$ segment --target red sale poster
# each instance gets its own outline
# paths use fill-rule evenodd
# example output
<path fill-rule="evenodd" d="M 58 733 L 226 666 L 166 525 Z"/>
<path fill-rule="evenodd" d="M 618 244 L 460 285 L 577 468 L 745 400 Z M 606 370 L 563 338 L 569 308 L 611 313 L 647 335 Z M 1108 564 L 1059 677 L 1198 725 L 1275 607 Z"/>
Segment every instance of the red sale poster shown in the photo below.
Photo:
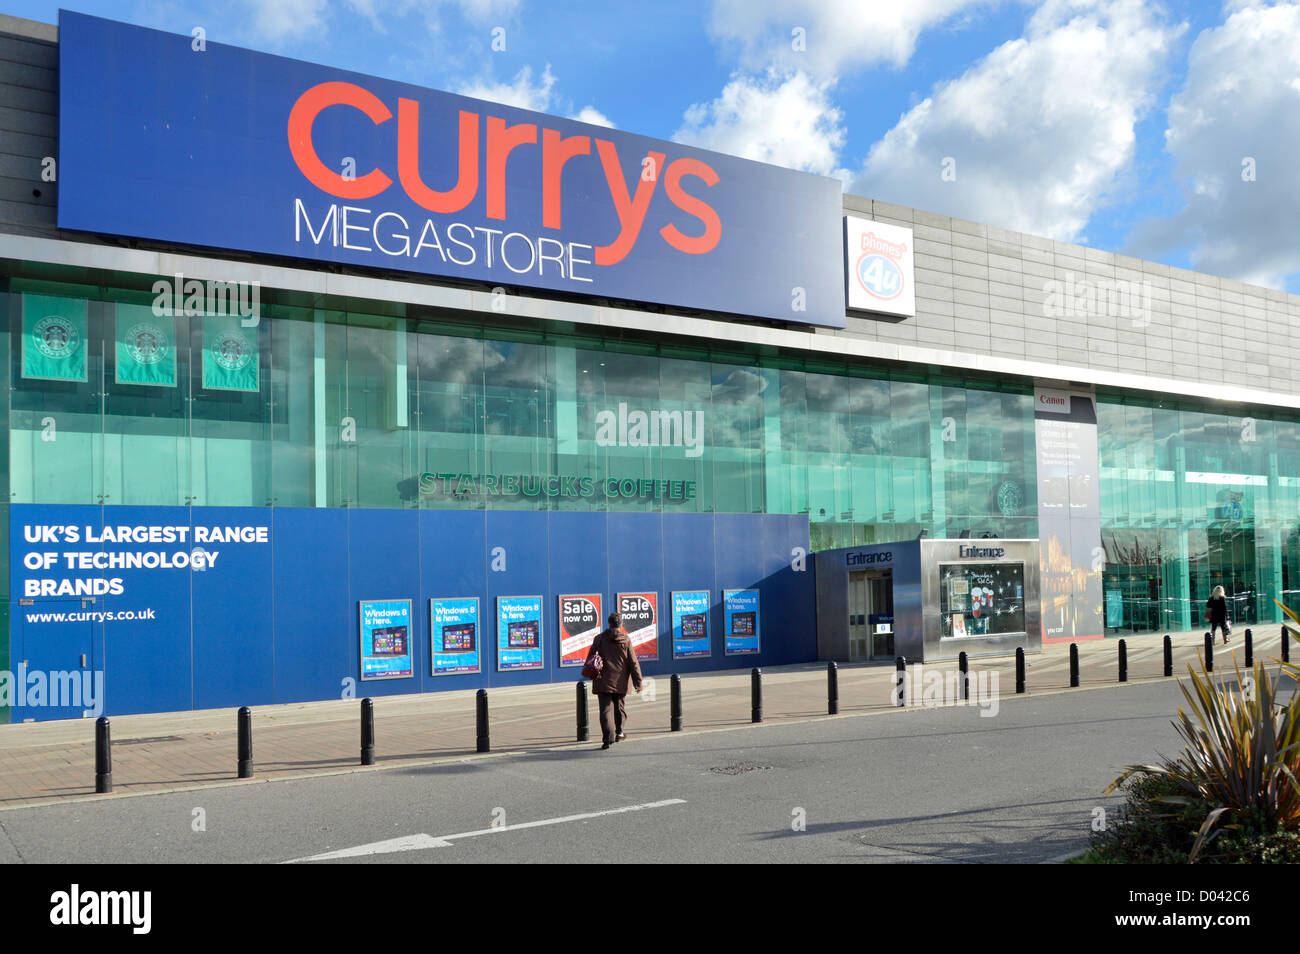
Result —
<path fill-rule="evenodd" d="M 566 667 L 582 666 L 594 639 L 604 628 L 601 607 L 601 594 L 584 594 L 580 595 L 562 595 L 558 597 L 560 628 L 560 665 Z"/>
<path fill-rule="evenodd" d="M 617 598 L 618 610 L 638 658 L 642 661 L 654 661 L 658 659 L 658 635 L 657 592 L 639 592 L 637 593 L 618 593 Z"/>

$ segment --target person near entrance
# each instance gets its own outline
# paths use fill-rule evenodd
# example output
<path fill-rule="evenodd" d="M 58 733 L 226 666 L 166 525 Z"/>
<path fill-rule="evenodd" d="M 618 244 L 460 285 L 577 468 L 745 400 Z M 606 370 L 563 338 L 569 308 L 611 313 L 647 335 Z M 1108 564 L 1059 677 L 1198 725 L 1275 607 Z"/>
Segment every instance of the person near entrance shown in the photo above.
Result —
<path fill-rule="evenodd" d="M 587 659 L 588 664 L 596 654 L 601 657 L 603 665 L 593 682 L 593 691 L 598 696 L 602 737 L 602 749 L 607 749 L 615 742 L 626 739 L 624 729 L 627 721 L 624 700 L 631 682 L 638 694 L 642 692 L 643 682 L 639 662 L 629 637 L 623 628 L 621 616 L 613 612 L 608 619 L 608 627 L 593 640 Z"/>
<path fill-rule="evenodd" d="M 1211 626 L 1212 639 L 1217 630 L 1222 629 L 1224 645 L 1228 643 L 1230 632 L 1230 623 L 1225 592 L 1222 586 L 1216 586 L 1206 605 L 1205 619 Z"/>

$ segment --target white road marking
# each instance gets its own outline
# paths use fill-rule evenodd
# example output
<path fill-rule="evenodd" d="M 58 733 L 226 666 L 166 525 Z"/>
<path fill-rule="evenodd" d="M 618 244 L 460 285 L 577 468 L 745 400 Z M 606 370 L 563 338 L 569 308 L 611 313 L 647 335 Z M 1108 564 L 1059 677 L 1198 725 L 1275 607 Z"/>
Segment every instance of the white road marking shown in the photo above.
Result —
<path fill-rule="evenodd" d="M 606 810 L 582 813 L 510 825 L 441 836 L 436 836 L 420 833 L 290 860 L 282 863 L 292 863 L 338 859 L 441 847 L 451 847 L 454 840 L 573 822 L 612 815 L 685 804 L 687 800 L 674 798 L 648 803 L 644 803 Z"/>

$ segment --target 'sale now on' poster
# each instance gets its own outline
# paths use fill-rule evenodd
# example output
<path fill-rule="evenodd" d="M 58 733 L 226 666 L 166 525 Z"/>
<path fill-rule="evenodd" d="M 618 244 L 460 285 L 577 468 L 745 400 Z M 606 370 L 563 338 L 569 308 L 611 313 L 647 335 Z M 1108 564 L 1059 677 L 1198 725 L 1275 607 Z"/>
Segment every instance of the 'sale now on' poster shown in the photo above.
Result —
<path fill-rule="evenodd" d="M 657 592 L 652 592 L 617 593 L 617 604 L 623 627 L 627 632 L 636 654 L 641 662 L 658 660 L 658 637 Z"/>
<path fill-rule="evenodd" d="M 565 667 L 583 666 L 593 639 L 602 631 L 601 594 L 581 594 L 577 595 L 560 595 L 558 599 L 560 628 L 560 666 Z"/>

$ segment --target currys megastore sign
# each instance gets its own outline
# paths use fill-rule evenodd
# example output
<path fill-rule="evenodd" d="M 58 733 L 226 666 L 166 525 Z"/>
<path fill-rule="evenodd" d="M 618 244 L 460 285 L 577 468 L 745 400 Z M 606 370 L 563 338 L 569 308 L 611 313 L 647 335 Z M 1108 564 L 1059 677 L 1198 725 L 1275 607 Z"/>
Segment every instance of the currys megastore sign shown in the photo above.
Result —
<path fill-rule="evenodd" d="M 191 38 L 60 11 L 60 228 L 579 294 L 834 327 L 845 324 L 839 181 L 528 111 L 214 43 L 195 51 Z"/>

